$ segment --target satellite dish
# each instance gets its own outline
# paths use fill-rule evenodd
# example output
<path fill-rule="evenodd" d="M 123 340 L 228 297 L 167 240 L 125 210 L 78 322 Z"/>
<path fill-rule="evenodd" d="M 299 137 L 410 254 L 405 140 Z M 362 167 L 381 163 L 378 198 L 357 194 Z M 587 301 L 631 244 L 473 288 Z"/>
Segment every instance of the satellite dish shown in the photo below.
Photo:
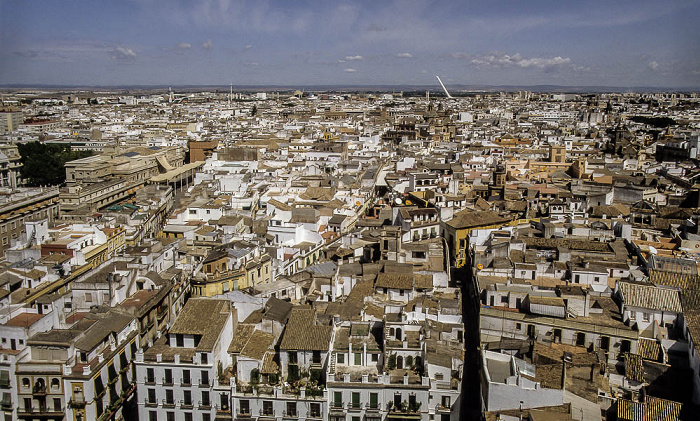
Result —
<path fill-rule="evenodd" d="M 403 203 L 402 199 L 397 197 L 394 201 L 396 205 L 402 205 Z"/>

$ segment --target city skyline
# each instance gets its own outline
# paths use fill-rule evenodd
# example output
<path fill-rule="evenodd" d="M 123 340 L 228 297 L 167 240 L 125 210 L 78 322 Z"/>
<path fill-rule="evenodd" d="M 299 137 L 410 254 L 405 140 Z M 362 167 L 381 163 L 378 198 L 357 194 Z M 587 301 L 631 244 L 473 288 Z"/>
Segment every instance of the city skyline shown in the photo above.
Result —
<path fill-rule="evenodd" d="M 368 2 L 251 2 L 219 1 L 195 2 L 93 2 L 0 2 L 0 80 L 2 84 L 107 85 L 347 85 L 436 85 L 434 75 L 439 73 L 447 85 L 523 85 L 700 87 L 700 31 L 692 20 L 700 11 L 698 1 L 561 4 L 542 1 L 477 3 L 416 1 L 375 4 Z"/>

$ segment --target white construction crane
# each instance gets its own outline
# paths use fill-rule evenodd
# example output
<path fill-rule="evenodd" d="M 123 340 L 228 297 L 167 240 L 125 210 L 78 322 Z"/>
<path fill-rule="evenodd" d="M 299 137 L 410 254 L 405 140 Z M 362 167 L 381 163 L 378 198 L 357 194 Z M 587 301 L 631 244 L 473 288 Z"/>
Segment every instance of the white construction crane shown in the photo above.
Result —
<path fill-rule="evenodd" d="M 449 98 L 453 98 L 446 88 L 445 86 L 438 75 L 436 75 L 436 77 L 443 89 L 448 99 Z"/>

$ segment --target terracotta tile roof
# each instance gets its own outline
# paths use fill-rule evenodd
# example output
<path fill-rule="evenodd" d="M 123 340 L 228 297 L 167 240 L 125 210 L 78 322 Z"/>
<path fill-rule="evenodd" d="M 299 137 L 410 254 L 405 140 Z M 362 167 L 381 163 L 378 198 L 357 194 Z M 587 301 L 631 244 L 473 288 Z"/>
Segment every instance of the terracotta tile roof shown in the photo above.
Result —
<path fill-rule="evenodd" d="M 316 318 L 315 311 L 311 309 L 296 308 L 293 309 L 283 335 L 280 345 L 280 349 L 287 350 L 296 350 L 311 351 L 315 350 L 322 351 L 327 351 L 330 345 L 332 330 L 332 326 L 325 326 L 316 324 L 315 320 Z"/>
<path fill-rule="evenodd" d="M 377 288 L 404 289 L 408 290 L 413 289 L 413 275 L 404 274 L 386 273 L 381 273 L 377 275 L 377 280 L 375 286 Z"/>
<path fill-rule="evenodd" d="M 233 338 L 228 348 L 228 352 L 233 353 L 240 353 L 250 338 L 255 328 L 254 324 L 239 323 L 235 329 Z"/>
<path fill-rule="evenodd" d="M 651 285 L 645 285 L 623 282 L 618 283 L 624 304 L 627 306 L 645 308 L 670 312 L 681 313 L 682 309 L 678 290 L 659 287 Z"/>
<path fill-rule="evenodd" d="M 227 300 L 210 299 L 202 298 L 192 298 L 186 304 L 181 311 L 169 332 L 171 334 L 200 335 L 202 337 L 197 347 L 197 350 L 204 351 L 210 351 L 213 347 L 221 333 L 228 318 L 231 317 L 231 302 Z"/>
<path fill-rule="evenodd" d="M 640 356 L 643 360 L 648 360 L 657 362 L 661 362 L 663 359 L 663 355 L 660 343 L 656 340 L 644 338 L 639 338 L 637 351 Z"/>
<path fill-rule="evenodd" d="M 279 366 L 274 360 L 275 353 L 271 351 L 265 353 L 261 370 L 261 374 L 271 374 L 279 372 Z"/>
<path fill-rule="evenodd" d="M 652 396 L 646 396 L 645 402 L 636 402 L 623 399 L 618 399 L 617 417 L 618 421 L 677 421 L 681 420 L 682 403 L 657 398 Z"/>
<path fill-rule="evenodd" d="M 642 358 L 638 354 L 626 353 L 625 356 L 625 374 L 627 378 L 634 381 L 642 383 L 644 382 L 644 371 L 642 362 Z"/>
<path fill-rule="evenodd" d="M 255 330 L 252 334 L 244 347 L 241 351 L 240 355 L 257 360 L 262 360 L 268 350 L 274 344 L 274 337 L 271 333 L 263 332 L 259 330 Z"/>

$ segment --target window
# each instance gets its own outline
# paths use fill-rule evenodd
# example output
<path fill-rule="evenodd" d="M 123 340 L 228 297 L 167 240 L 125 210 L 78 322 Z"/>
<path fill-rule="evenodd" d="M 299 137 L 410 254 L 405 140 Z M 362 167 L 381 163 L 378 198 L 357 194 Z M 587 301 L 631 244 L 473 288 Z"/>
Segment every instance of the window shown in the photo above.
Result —
<path fill-rule="evenodd" d="M 167 421 L 175 421 L 175 413 L 172 411 L 170 411 L 166 413 L 166 417 Z"/>
<path fill-rule="evenodd" d="M 250 404 L 249 400 L 240 400 L 239 405 L 239 414 L 250 414 Z"/>
<path fill-rule="evenodd" d="M 200 384 L 203 385 L 207 385 L 209 384 L 209 380 L 208 371 L 203 371 L 205 370 L 201 371 L 201 380 Z"/>
<path fill-rule="evenodd" d="M 297 406 L 296 402 L 287 402 L 286 405 L 286 415 L 289 416 L 293 417 L 297 415 Z"/>
<path fill-rule="evenodd" d="M 165 369 L 165 375 L 163 383 L 172 385 L 173 383 L 172 369 Z"/>
<path fill-rule="evenodd" d="M 158 421 L 157 411 L 149 411 L 149 421 Z"/>
<path fill-rule="evenodd" d="M 156 402 L 156 390 L 154 389 L 148 389 L 148 394 L 147 403 L 150 403 L 155 404 Z"/>
<path fill-rule="evenodd" d="M 184 421 L 193 421 L 192 413 L 188 412 L 185 412 L 184 415 Z"/>
<path fill-rule="evenodd" d="M 263 401 L 263 415 L 268 416 L 269 416 L 273 415 L 274 411 L 273 410 L 273 402 L 271 401 Z"/>
<path fill-rule="evenodd" d="M 345 354 L 342 353 L 338 353 L 337 356 L 337 363 L 340 364 L 345 364 Z"/>
<path fill-rule="evenodd" d="M 210 414 L 206 413 L 202 415 L 202 421 L 210 421 L 211 419 Z"/>
<path fill-rule="evenodd" d="M 372 354 L 371 357 L 372 362 L 378 362 L 378 360 L 379 354 Z"/>
<path fill-rule="evenodd" d="M 370 394 L 369 407 L 373 409 L 377 409 L 379 407 L 378 402 L 378 393 L 373 393 L 375 392 L 371 393 Z"/>
<path fill-rule="evenodd" d="M 630 320 L 636 320 L 636 311 L 630 311 Z"/>
<path fill-rule="evenodd" d="M 62 407 L 62 403 L 60 398 L 54 398 L 53 401 L 54 411 L 57 412 L 62 412 L 63 408 Z"/>
<path fill-rule="evenodd" d="M 310 416 L 316 418 L 320 418 L 321 414 L 321 404 L 319 403 L 311 403 L 310 406 Z"/>
<path fill-rule="evenodd" d="M 352 392 L 351 398 L 352 400 L 351 404 L 353 409 L 359 409 L 360 407 L 360 393 L 358 392 Z"/>
<path fill-rule="evenodd" d="M 201 360 L 201 364 L 208 364 L 208 354 L 206 353 L 201 353 L 200 356 Z"/>
<path fill-rule="evenodd" d="M 295 352 L 288 352 L 288 363 L 291 364 L 297 364 L 297 353 Z"/>
<path fill-rule="evenodd" d="M 642 312 L 642 317 L 644 322 L 649 322 L 650 320 L 650 313 L 644 312 Z"/>
<path fill-rule="evenodd" d="M 184 347 L 184 336 L 181 334 L 176 334 L 176 346 L 179 347 Z"/>
<path fill-rule="evenodd" d="M 32 410 L 32 399 L 30 398 L 24 398 L 24 407 L 26 412 L 31 412 Z"/>
<path fill-rule="evenodd" d="M 360 353 L 355 353 L 354 356 L 354 365 L 362 365 L 362 354 Z"/>
<path fill-rule="evenodd" d="M 334 392 L 334 394 L 333 407 L 338 408 L 342 408 L 342 392 Z"/>
<path fill-rule="evenodd" d="M 190 370 L 183 370 L 182 384 L 185 385 L 190 385 L 191 383 Z"/>
<path fill-rule="evenodd" d="M 314 350 L 312 354 L 312 363 L 315 364 L 320 364 L 321 362 L 321 353 L 322 352 Z"/>
<path fill-rule="evenodd" d="M 190 215 L 195 215 L 197 214 L 197 210 L 195 209 L 190 209 L 189 212 Z"/>
<path fill-rule="evenodd" d="M 155 383 L 155 378 L 154 369 L 152 368 L 147 368 L 146 384 L 147 383 Z"/>
<path fill-rule="evenodd" d="M 210 402 L 209 393 L 208 391 L 202 391 L 202 395 L 201 404 L 203 406 L 210 406 Z"/>
<path fill-rule="evenodd" d="M 516 323 L 516 330 L 521 330 L 521 323 Z"/>
<path fill-rule="evenodd" d="M 442 396 L 441 402 L 441 406 L 445 408 L 450 408 L 451 400 L 450 396 Z"/>
<path fill-rule="evenodd" d="M 580 283 L 580 276 L 581 275 L 577 274 L 576 273 L 574 282 L 576 283 Z"/>
<path fill-rule="evenodd" d="M 183 404 L 189 406 L 193 405 L 192 404 L 191 390 L 184 390 L 183 393 Z"/>

